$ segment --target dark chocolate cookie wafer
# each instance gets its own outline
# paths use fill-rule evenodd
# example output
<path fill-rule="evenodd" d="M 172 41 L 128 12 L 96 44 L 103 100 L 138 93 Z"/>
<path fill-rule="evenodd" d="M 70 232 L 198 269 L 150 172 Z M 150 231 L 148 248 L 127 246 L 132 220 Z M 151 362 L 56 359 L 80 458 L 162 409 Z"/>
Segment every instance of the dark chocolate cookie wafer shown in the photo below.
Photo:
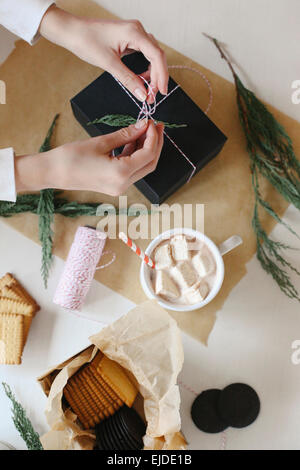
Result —
<path fill-rule="evenodd" d="M 128 449 L 134 450 L 138 450 L 142 448 L 143 448 L 143 443 L 142 439 L 141 439 L 137 441 L 134 437 L 128 430 L 120 416 L 121 408 L 114 416 L 115 420 L 115 424 L 118 430 L 118 432 L 122 434 L 122 435 L 126 435 L 126 440 L 128 444 Z"/>
<path fill-rule="evenodd" d="M 201 431 L 208 433 L 218 433 L 225 430 L 229 426 L 219 415 L 217 407 L 219 398 L 222 390 L 214 389 L 204 390 L 200 395 L 199 394 L 196 398 L 193 403 L 191 410 L 191 416 L 194 423 Z"/>
<path fill-rule="evenodd" d="M 142 449 L 143 445 L 143 437 L 146 432 L 146 426 L 144 422 L 137 412 L 132 408 L 128 408 L 127 406 L 123 406 L 118 412 L 118 415 L 122 423 L 124 428 L 127 432 L 141 447 Z"/>
<path fill-rule="evenodd" d="M 95 429 L 96 439 L 96 443 L 99 450 L 110 450 L 110 447 L 106 439 L 106 429 L 104 424 L 105 422 L 105 420 L 96 425 Z"/>
<path fill-rule="evenodd" d="M 119 419 L 117 412 L 112 418 L 110 421 L 110 424 L 114 432 L 116 437 L 121 444 L 124 448 L 123 450 L 137 450 L 137 445 L 134 443 L 132 441 L 129 434 L 123 429 L 123 425 Z"/>
<path fill-rule="evenodd" d="M 118 418 L 116 414 L 114 414 L 110 421 L 110 425 L 115 435 L 118 442 L 118 448 L 121 450 L 132 450 L 128 441 L 128 433 L 124 432 L 119 422 Z"/>
<path fill-rule="evenodd" d="M 95 426 L 96 440 L 97 445 L 99 450 L 125 450 L 120 444 L 120 439 L 112 429 L 110 425 L 111 416 L 101 422 Z"/>
<path fill-rule="evenodd" d="M 238 383 L 234 383 L 224 388 L 221 392 L 218 401 L 218 411 L 223 420 L 227 422 L 231 427 L 242 428 L 247 426 L 254 422 L 258 415 L 260 410 L 260 401 L 258 396 L 254 389 L 246 384 Z"/>
<path fill-rule="evenodd" d="M 108 445 L 110 451 L 111 450 L 124 450 L 119 446 L 119 442 L 115 435 L 114 431 L 112 430 L 111 423 L 111 417 L 110 417 L 103 421 L 103 426 L 105 434 L 105 439 Z"/>

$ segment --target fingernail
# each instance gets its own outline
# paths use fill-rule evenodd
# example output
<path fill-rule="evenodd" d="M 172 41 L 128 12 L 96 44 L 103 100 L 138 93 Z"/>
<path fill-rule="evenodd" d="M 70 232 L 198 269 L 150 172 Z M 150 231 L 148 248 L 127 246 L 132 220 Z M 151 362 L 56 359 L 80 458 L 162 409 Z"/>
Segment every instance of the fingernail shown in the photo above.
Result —
<path fill-rule="evenodd" d="M 145 101 L 147 97 L 146 91 L 141 90 L 143 89 L 137 88 L 136 88 L 134 93 L 137 98 L 141 101 Z"/>
<path fill-rule="evenodd" d="M 143 127 L 147 124 L 148 120 L 148 118 L 144 118 L 143 120 L 140 120 L 136 122 L 135 126 L 138 130 L 139 129 Z"/>

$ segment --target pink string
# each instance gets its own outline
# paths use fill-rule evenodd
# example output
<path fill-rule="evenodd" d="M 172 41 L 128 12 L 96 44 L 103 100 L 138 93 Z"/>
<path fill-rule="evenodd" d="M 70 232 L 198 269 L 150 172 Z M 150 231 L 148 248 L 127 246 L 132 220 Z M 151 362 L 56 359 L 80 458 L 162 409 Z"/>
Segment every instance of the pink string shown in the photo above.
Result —
<path fill-rule="evenodd" d="M 170 69 L 177 69 L 188 70 L 192 72 L 197 73 L 206 83 L 208 87 L 209 91 L 209 102 L 207 107 L 204 113 L 207 114 L 208 114 L 213 102 L 213 91 L 211 83 L 205 75 L 205 74 L 198 70 L 192 67 L 181 65 L 172 65 L 167 67 Z M 162 101 L 166 98 L 165 96 Z"/>
<path fill-rule="evenodd" d="M 62 274 L 54 296 L 53 302 L 64 308 L 72 310 L 79 310 L 82 306 L 86 296 L 89 290 L 106 242 L 107 234 L 88 227 L 78 227 Z M 113 263 L 112 259 L 107 265 Z"/>
<path fill-rule="evenodd" d="M 198 393 L 189 386 L 182 382 L 183 381 L 178 381 L 179 386 L 180 385 L 188 391 L 196 396 L 198 396 L 199 393 Z"/>
<path fill-rule="evenodd" d="M 112 257 L 110 261 L 103 265 L 98 266 L 96 269 L 97 270 L 103 269 L 109 266 L 114 262 L 116 258 L 116 254 L 111 250 L 107 250 L 102 253 L 102 256 L 104 256 L 108 254 L 112 254 Z"/>
<path fill-rule="evenodd" d="M 181 86 L 177 85 L 169 92 L 157 103 L 156 98 L 150 83 L 142 76 L 140 77 L 148 87 L 148 96 L 152 96 L 154 102 L 150 104 L 145 100 L 141 106 L 123 84 L 114 76 L 113 77 L 124 91 L 136 105 L 140 109 L 137 119 L 137 123 L 141 120 L 146 118 L 150 119 L 154 122 L 156 122 L 153 116 L 156 111 L 158 106 L 163 102 L 175 91 Z M 191 71 L 196 73 L 202 77 L 208 85 L 210 97 L 209 98 L 209 102 L 205 114 L 207 114 L 212 104 L 213 98 L 213 93 L 211 84 L 205 75 L 201 72 L 194 68 L 186 66 L 178 65 L 173 65 L 168 67 L 170 69 L 182 69 Z M 188 179 L 188 183 L 193 176 L 196 170 L 196 166 L 169 135 L 168 135 L 164 129 L 164 134 L 181 155 L 186 159 L 193 169 Z"/>
<path fill-rule="evenodd" d="M 90 317 L 86 315 L 82 315 L 82 314 L 75 310 L 69 310 L 69 312 L 78 318 L 95 322 L 102 325 L 105 325 L 103 321 L 93 318 Z"/>
<path fill-rule="evenodd" d="M 221 439 L 220 443 L 219 450 L 226 450 L 227 444 L 227 436 L 226 431 L 223 431 L 221 435 Z M 194 396 L 198 396 L 199 394 L 194 389 L 187 385 L 183 382 L 179 380 L 178 383 L 180 385 L 186 390 L 193 394 Z"/>

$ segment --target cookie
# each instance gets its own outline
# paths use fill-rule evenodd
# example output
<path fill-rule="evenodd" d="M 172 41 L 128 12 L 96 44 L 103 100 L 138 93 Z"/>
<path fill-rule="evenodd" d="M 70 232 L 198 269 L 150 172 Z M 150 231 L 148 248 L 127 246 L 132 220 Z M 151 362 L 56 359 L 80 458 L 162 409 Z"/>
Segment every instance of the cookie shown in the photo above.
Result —
<path fill-rule="evenodd" d="M 107 419 L 105 423 L 106 425 L 107 438 L 109 439 L 111 443 L 110 450 L 118 450 L 120 451 L 125 450 L 128 448 L 126 446 L 122 444 L 121 439 L 121 438 L 118 433 L 117 430 L 113 424 L 115 416 L 115 413 L 114 415 Z"/>
<path fill-rule="evenodd" d="M 1 289 L 2 296 L 8 299 L 19 302 L 21 301 L 23 304 L 23 301 L 21 297 L 16 294 L 13 290 L 6 286 Z M 23 340 L 23 346 L 25 346 L 26 342 L 28 336 L 32 321 L 32 316 L 26 315 L 24 315 L 24 319 Z M 32 314 L 33 316 L 35 312 L 34 308 L 33 307 Z"/>
<path fill-rule="evenodd" d="M 120 449 L 118 440 L 113 428 L 112 429 L 112 424 L 113 416 L 112 416 L 103 421 L 104 428 L 103 428 L 106 435 L 106 439 L 108 443 L 109 449 L 110 450 L 123 450 L 121 449 Z"/>
<path fill-rule="evenodd" d="M 260 401 L 258 396 L 254 389 L 248 385 L 241 383 L 234 383 L 224 388 L 220 394 L 218 401 L 218 411 L 223 420 L 233 427 L 238 428 L 243 428 L 253 423 L 256 419 L 260 410 Z"/>
<path fill-rule="evenodd" d="M 131 407 L 135 399 L 138 392 L 136 387 L 130 380 L 120 365 L 114 361 L 105 356 L 103 356 L 100 361 L 94 359 L 91 363 L 102 377 L 107 384 L 119 397 L 128 407 Z"/>
<path fill-rule="evenodd" d="M 218 412 L 218 402 L 221 394 L 221 390 L 215 389 L 204 390 L 200 395 L 197 396 L 192 405 L 191 412 L 191 416 L 194 423 L 201 431 L 208 433 L 218 433 L 224 431 L 228 426 L 227 421 L 222 419 Z"/>
<path fill-rule="evenodd" d="M 111 426 L 114 431 L 118 443 L 117 445 L 119 450 L 134 450 L 134 446 L 132 446 L 128 433 L 123 427 L 119 417 L 120 409 L 113 416 L 109 421 Z"/>
<path fill-rule="evenodd" d="M 119 400 L 118 396 L 113 393 L 109 388 L 101 377 L 97 373 L 93 374 L 92 370 L 88 366 L 83 369 L 82 373 L 85 378 L 94 392 L 94 395 L 99 395 L 99 399 L 102 401 L 104 408 L 110 410 L 110 414 L 113 414 L 115 410 L 119 408 L 123 403 Z M 99 394 L 99 390 L 101 390 L 101 394 Z"/>
<path fill-rule="evenodd" d="M 85 429 L 93 427 L 101 421 L 112 415 L 123 404 L 117 396 L 114 397 L 119 401 L 114 403 L 113 393 L 109 394 L 107 390 L 107 386 L 101 377 L 93 377 L 88 365 L 86 365 L 70 378 L 64 389 L 64 395 L 67 401 Z"/>
<path fill-rule="evenodd" d="M 18 281 L 9 273 L 8 273 L 0 279 L 0 290 L 2 291 L 1 295 L 16 300 L 27 303 L 32 306 L 35 314 L 40 308 L 36 302 Z M 5 295 L 5 293 L 8 294 L 9 295 Z"/>
<path fill-rule="evenodd" d="M 106 430 L 104 426 L 105 421 L 102 421 L 101 423 L 95 426 L 96 443 L 99 450 L 111 450 L 108 448 L 109 446 L 106 441 Z"/>
<path fill-rule="evenodd" d="M 141 438 L 138 442 L 131 433 L 129 433 L 127 428 L 125 427 L 120 415 L 121 409 L 113 416 L 113 417 L 112 421 L 118 431 L 118 433 L 126 437 L 127 450 L 139 450 L 143 447 L 143 443 Z"/>
<path fill-rule="evenodd" d="M 142 443 L 142 439 L 146 432 L 146 426 L 144 422 L 137 412 L 132 408 L 126 407 L 128 406 L 123 406 L 119 411 L 118 415 L 123 425 L 124 430 L 131 436 L 132 436 L 137 443 Z"/>
<path fill-rule="evenodd" d="M 100 447 L 106 450 L 122 451 L 130 449 L 129 444 L 125 441 L 125 437 L 122 433 L 122 431 L 118 429 L 118 427 L 114 425 L 114 422 L 116 414 L 98 424 L 95 429 L 97 441 Z"/>
<path fill-rule="evenodd" d="M 23 315 L 32 317 L 34 310 L 32 306 L 24 302 L 14 300 L 6 298 L 7 297 L 0 297 L 0 313 L 10 314 L 10 313 Z"/>
<path fill-rule="evenodd" d="M 86 364 L 81 368 L 69 379 L 67 384 L 64 389 L 64 396 L 81 423 L 85 429 L 92 427 L 111 416 L 126 402 L 132 404 L 137 394 L 137 390 L 123 370 L 117 363 L 109 359 L 99 351 L 91 362 Z M 108 446 L 107 442 L 104 438 L 103 446 Z M 106 429 L 111 429 L 110 424 L 108 424 Z"/>
<path fill-rule="evenodd" d="M 72 385 L 68 384 L 64 389 L 64 395 L 68 403 L 80 421 L 84 429 L 93 428 L 96 424 L 90 412 L 90 409 L 88 405 L 85 400 L 78 396 L 76 389 L 73 389 Z"/>
<path fill-rule="evenodd" d="M 16 293 L 10 288 L 6 286 L 5 286 L 0 289 L 0 291 L 1 297 L 5 297 L 16 301 L 23 301 L 23 299 Z"/>
<path fill-rule="evenodd" d="M 84 404 L 84 408 L 88 413 L 90 417 L 96 425 L 101 420 L 105 419 L 104 413 L 98 407 L 95 400 L 97 396 L 91 392 L 89 388 L 87 383 L 82 378 L 80 374 L 74 376 L 74 380 L 77 387 L 76 390 L 77 396 L 81 399 Z M 76 388 L 75 387 L 74 382 L 72 387 Z"/>
<path fill-rule="evenodd" d="M 97 382 L 99 387 L 101 388 L 103 396 L 104 397 L 109 401 L 115 410 L 119 409 L 119 407 L 123 405 L 123 402 L 118 396 L 97 372 L 95 370 L 94 375 L 95 381 Z M 90 370 L 90 374 L 94 373 Z"/>
<path fill-rule="evenodd" d="M 0 279 L 0 312 L 5 313 L 15 313 L 24 315 L 23 326 L 23 347 L 25 346 L 32 322 L 32 318 L 40 308 L 35 301 L 15 278 L 9 273 L 8 273 Z"/>
<path fill-rule="evenodd" d="M 1 278 L 0 279 L 0 289 L 4 288 L 3 287 L 11 285 L 15 280 L 13 276 L 9 273 L 7 273 Z"/>
<path fill-rule="evenodd" d="M 32 317 L 27 316 L 23 316 L 23 349 L 25 345 L 27 340 L 31 325 L 32 321 Z"/>
<path fill-rule="evenodd" d="M 23 316 L 15 314 L 0 314 L 0 364 L 20 364 L 21 360 L 23 345 Z"/>

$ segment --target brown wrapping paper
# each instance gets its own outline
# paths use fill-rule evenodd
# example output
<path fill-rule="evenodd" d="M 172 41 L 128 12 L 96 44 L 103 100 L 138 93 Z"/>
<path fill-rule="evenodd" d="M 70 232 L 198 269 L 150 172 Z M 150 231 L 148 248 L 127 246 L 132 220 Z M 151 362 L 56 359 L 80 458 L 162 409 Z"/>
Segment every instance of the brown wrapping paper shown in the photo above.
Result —
<path fill-rule="evenodd" d="M 245 140 L 238 120 L 234 85 L 168 47 L 164 46 L 169 64 L 182 64 L 194 67 L 203 72 L 211 82 L 214 96 L 213 103 L 209 116 L 229 138 L 222 152 L 197 175 L 168 200 L 168 204 L 205 203 L 205 233 L 218 244 L 234 233 L 239 234 L 244 240 L 243 245 L 225 256 L 225 280 L 220 293 L 211 303 L 198 311 L 183 313 L 170 312 L 182 329 L 205 343 L 216 319 L 216 314 L 233 288 L 246 273 L 246 264 L 255 253 L 256 247 L 251 225 L 253 206 L 249 160 L 245 147 Z M 55 145 L 88 137 L 73 117 L 68 100 L 99 75 L 100 70 L 83 62 L 68 52 L 42 39 L 33 47 L 19 40 L 15 49 L 0 69 L 0 75 L 7 85 L 7 105 L 0 108 L 0 147 L 13 146 L 18 154 L 37 152 L 52 119 L 57 112 L 61 113 L 54 141 Z M 121 294 L 138 303 L 146 299 L 138 280 L 140 261 L 119 240 L 110 240 L 107 246 L 117 254 L 117 260 L 106 269 L 97 272 L 96 279 Z M 84 224 L 96 225 L 99 219 L 83 217 L 71 221 L 57 215 L 55 222 L 55 254 L 65 259 L 68 253 L 77 227 Z M 197 75 L 186 71 L 171 71 L 174 78 L 202 109 L 206 108 L 209 96 L 206 83 Z M 66 9 L 81 15 L 114 18 L 111 14 L 89 1 L 77 0 L 65 0 L 57 3 Z M 6 222 L 33 240 L 38 241 L 37 218 L 26 213 Z M 300 124 L 270 106 L 275 116 L 286 128 L 294 143 L 296 153 L 300 155 Z M 262 184 L 262 192 L 280 216 L 288 204 L 267 184 Z M 100 194 L 85 192 L 69 192 L 66 197 L 83 201 L 97 201 L 118 204 L 116 199 Z M 139 203 L 149 204 L 136 188 L 132 186 L 127 193 L 128 204 Z M 274 221 L 262 213 L 262 220 L 268 233 L 274 227 Z M 216 60 L 221 60 L 212 44 L 211 54 L 215 54 Z M 144 240 L 139 243 L 144 249 L 149 241 Z"/>
<path fill-rule="evenodd" d="M 91 361 L 99 349 L 107 356 L 121 365 L 135 379 L 140 395 L 134 406 L 138 408 L 141 396 L 143 400 L 143 410 L 147 425 L 145 440 L 145 449 L 182 449 L 186 448 L 186 442 L 180 432 L 181 423 L 179 414 L 180 402 L 179 388 L 176 384 L 178 375 L 183 365 L 183 350 L 179 328 L 174 320 L 154 301 L 147 301 L 135 308 L 115 322 L 90 338 L 92 346 L 48 372 L 38 379 L 48 397 L 46 412 L 46 418 L 51 430 L 40 439 L 45 450 L 88 450 L 93 448 L 95 440 L 93 432 L 82 430 L 76 422 L 76 415 L 69 409 L 64 409 L 62 402 L 63 390 L 69 378 L 84 364 Z"/>

